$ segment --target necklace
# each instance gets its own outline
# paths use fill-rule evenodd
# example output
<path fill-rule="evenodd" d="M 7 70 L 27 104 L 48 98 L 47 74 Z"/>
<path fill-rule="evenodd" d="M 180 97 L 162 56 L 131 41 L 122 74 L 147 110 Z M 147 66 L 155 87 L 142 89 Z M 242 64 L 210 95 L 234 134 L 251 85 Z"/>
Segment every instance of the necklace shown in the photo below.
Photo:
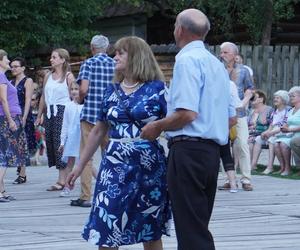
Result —
<path fill-rule="evenodd" d="M 132 85 L 128 85 L 123 81 L 121 82 L 122 86 L 123 86 L 128 89 L 132 89 L 138 86 L 139 82 L 136 82 L 136 83 Z"/>

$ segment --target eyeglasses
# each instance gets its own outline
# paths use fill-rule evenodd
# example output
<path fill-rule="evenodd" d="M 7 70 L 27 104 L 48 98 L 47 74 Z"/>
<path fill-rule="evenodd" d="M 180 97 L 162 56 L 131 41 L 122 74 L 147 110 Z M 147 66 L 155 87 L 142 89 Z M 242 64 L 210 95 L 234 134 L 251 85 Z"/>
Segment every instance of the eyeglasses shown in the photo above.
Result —
<path fill-rule="evenodd" d="M 36 101 L 38 99 L 31 99 L 31 101 Z"/>
<path fill-rule="evenodd" d="M 22 67 L 20 65 L 11 65 L 11 68 L 15 68 Z"/>

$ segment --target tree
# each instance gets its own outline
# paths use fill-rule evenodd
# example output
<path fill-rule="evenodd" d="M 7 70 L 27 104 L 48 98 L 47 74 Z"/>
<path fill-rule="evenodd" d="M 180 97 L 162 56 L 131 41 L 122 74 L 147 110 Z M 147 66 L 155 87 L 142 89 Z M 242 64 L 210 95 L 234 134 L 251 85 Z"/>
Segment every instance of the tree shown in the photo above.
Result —
<path fill-rule="evenodd" d="M 2 0 L 0 3 L 0 28 L 1 32 L 0 41 L 0 47 L 6 50 L 13 55 L 17 55 L 21 53 L 28 57 L 35 57 L 38 52 L 47 52 L 53 48 L 58 47 L 63 47 L 80 51 L 84 51 L 84 46 L 89 39 L 94 30 L 89 30 L 89 25 L 93 20 L 94 17 L 101 15 L 101 0 L 91 0 L 87 1 L 77 0 L 68 1 L 60 0 L 25 0 Z"/>
<path fill-rule="evenodd" d="M 159 10 L 163 16 L 174 19 L 179 12 L 187 8 L 197 8 L 203 10 L 209 18 L 212 24 L 212 29 L 211 33 L 218 34 L 222 34 L 225 39 L 231 39 L 235 26 L 242 25 L 246 28 L 250 38 L 249 43 L 266 45 L 270 44 L 272 27 L 279 20 L 288 20 L 294 16 L 294 8 L 295 4 L 300 2 L 299 0 L 225 0 L 160 0 L 126 0 L 125 2 L 133 4 L 137 6 L 144 5 L 150 5 Z M 114 1 L 105 1 L 107 2 L 124 3 L 124 0 L 116 0 Z"/>

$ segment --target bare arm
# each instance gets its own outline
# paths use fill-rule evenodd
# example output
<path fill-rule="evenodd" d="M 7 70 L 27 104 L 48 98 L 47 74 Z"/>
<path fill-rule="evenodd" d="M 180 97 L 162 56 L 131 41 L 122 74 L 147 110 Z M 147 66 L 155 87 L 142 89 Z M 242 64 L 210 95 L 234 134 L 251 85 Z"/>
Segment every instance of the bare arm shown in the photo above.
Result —
<path fill-rule="evenodd" d="M 30 108 L 31 100 L 33 93 L 34 89 L 33 84 L 33 82 L 31 78 L 28 78 L 25 83 L 25 104 L 23 118 L 23 122 L 22 120 L 23 126 L 25 126 L 28 115 Z"/>
<path fill-rule="evenodd" d="M 45 93 L 44 95 L 46 83 L 51 73 L 48 73 L 45 77 L 43 82 L 43 86 L 41 98 L 40 98 L 38 111 L 37 118 L 35 124 L 36 126 L 41 124 L 41 119 L 45 106 Z"/>
<path fill-rule="evenodd" d="M 99 146 L 105 138 L 106 135 L 108 130 L 108 124 L 104 122 L 97 122 L 96 126 L 93 128 L 89 134 L 88 138 L 87 143 L 81 155 L 80 156 L 80 161 L 79 163 L 68 176 L 66 182 L 67 186 L 72 189 L 74 188 L 74 184 L 76 180 L 81 174 L 84 168 Z"/>
<path fill-rule="evenodd" d="M 82 81 L 81 79 L 81 82 L 79 90 L 79 103 L 83 103 L 84 102 L 84 98 L 87 96 L 89 87 L 89 80 L 87 80 L 83 79 Z"/>
<path fill-rule="evenodd" d="M 229 128 L 230 128 L 237 124 L 237 118 L 235 115 L 234 117 L 230 117 L 229 120 Z"/>
<path fill-rule="evenodd" d="M 141 138 L 147 139 L 150 140 L 154 140 L 159 136 L 162 131 L 172 131 L 177 130 L 182 128 L 186 125 L 190 123 L 194 120 L 195 120 L 198 114 L 195 112 L 188 110 L 183 109 L 179 109 L 169 116 L 160 120 L 152 122 L 149 123 L 142 128 Z"/>
<path fill-rule="evenodd" d="M 0 101 L 2 105 L 5 115 L 6 116 L 9 123 L 9 128 L 13 131 L 15 131 L 17 128 L 16 124 L 12 118 L 11 114 L 10 113 L 7 98 L 7 85 L 5 84 L 0 84 Z"/>

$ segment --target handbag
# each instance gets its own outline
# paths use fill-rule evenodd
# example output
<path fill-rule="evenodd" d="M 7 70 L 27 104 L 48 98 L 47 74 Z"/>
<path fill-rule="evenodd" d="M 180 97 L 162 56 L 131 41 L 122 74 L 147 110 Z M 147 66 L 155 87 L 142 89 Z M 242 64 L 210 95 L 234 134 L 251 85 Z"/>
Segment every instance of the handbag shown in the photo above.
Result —
<path fill-rule="evenodd" d="M 231 127 L 229 133 L 229 137 L 231 141 L 234 141 L 237 137 L 237 132 L 236 125 L 235 125 Z"/>

